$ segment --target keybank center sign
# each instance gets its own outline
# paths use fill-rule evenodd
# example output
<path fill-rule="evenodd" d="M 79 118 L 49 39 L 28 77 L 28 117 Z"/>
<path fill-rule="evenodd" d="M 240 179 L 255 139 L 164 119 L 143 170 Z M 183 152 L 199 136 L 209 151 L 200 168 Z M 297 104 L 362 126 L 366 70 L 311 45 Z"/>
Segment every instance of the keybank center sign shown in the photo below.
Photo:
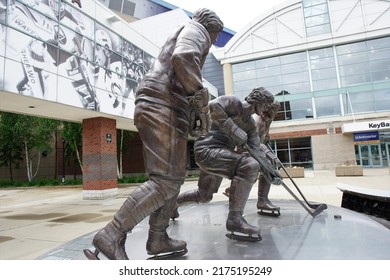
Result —
<path fill-rule="evenodd" d="M 365 131 L 369 131 L 376 130 L 374 131 L 381 130 L 390 130 L 390 119 L 385 119 L 387 120 L 376 120 L 374 121 L 362 122 L 346 123 L 342 125 L 342 132 L 345 133 L 354 132 Z"/>

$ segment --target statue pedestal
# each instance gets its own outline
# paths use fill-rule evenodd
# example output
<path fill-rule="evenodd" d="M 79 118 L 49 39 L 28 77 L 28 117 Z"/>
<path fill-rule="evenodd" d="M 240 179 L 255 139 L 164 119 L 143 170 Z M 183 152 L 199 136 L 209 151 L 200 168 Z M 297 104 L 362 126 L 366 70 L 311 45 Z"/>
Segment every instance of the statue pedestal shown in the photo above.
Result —
<path fill-rule="evenodd" d="M 232 240 L 224 236 L 227 232 L 225 225 L 228 213 L 228 204 L 227 200 L 201 204 L 189 204 L 179 208 L 180 217 L 176 220 L 170 222 L 167 232 L 171 238 L 183 240 L 187 242 L 188 253 L 184 256 L 172 257 L 166 261 L 203 260 L 210 263 L 211 260 L 232 261 L 242 260 L 246 261 L 253 260 L 352 260 L 390 260 L 390 249 L 389 229 L 366 215 L 340 207 L 329 205 L 327 209 L 313 220 L 308 214 L 295 200 L 273 199 L 273 203 L 281 207 L 282 213 L 280 217 L 262 216 L 257 214 L 257 199 L 248 199 L 245 211 L 245 218 L 249 224 L 260 227 L 263 240 L 259 242 L 248 242 Z M 80 237 L 49 252 L 40 257 L 41 260 L 86 260 L 83 249 L 93 249 L 91 244 L 96 231 Z M 132 260 L 146 260 L 149 256 L 145 249 L 149 228 L 148 219 L 144 219 L 128 236 L 125 246 L 128 256 Z M 362 243 L 362 236 L 368 241 Z M 104 256 L 100 253 L 99 257 L 105 260 Z M 342 217 L 335 220 L 335 216 Z"/>

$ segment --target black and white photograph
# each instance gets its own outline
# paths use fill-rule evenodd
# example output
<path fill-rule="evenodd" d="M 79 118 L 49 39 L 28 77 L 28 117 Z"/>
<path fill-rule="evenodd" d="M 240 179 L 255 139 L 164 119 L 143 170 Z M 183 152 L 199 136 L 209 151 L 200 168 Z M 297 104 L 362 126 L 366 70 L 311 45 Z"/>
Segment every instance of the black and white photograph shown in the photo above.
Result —
<path fill-rule="evenodd" d="M 78 107 L 120 116 L 132 117 L 134 109 L 134 91 L 153 61 L 153 57 L 144 53 L 141 49 L 126 40 L 103 25 L 98 23 L 67 2 L 58 0 L 36 0 L 32 1 L 2 0 L 0 10 L 1 33 L 1 42 L 0 49 L 2 66 L 0 80 L 1 87 L 10 92 L 57 102 Z"/>

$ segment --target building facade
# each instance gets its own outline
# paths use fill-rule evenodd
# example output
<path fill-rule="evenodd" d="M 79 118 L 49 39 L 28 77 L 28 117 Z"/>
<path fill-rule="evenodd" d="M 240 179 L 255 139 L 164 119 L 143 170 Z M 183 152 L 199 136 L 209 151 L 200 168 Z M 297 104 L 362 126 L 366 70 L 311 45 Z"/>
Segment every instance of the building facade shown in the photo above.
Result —
<path fill-rule="evenodd" d="M 337 165 L 355 162 L 366 167 L 380 167 L 389 165 L 390 143 L 390 23 L 388 19 L 390 5 L 389 1 L 369 0 L 290 0 L 260 15 L 232 37 L 230 30 L 224 31 L 224 40 L 209 56 L 203 72 L 210 85 L 218 88 L 218 94 L 233 94 L 243 99 L 254 87 L 263 86 L 274 93 L 283 107 L 271 127 L 272 146 L 284 164 L 317 169 L 331 169 Z M 107 135 L 115 136 L 115 128 L 136 131 L 133 121 L 134 101 L 134 90 L 158 54 L 161 43 L 154 40 L 170 32 L 172 26 L 189 19 L 185 12 L 161 0 L 86 1 L 81 10 L 69 1 L 51 0 L 0 0 L 0 110 L 83 123 L 92 118 L 97 124 L 110 120 L 110 125 L 100 127 L 100 134 L 91 136 L 100 139 L 98 145 L 107 144 Z M 190 168 L 196 168 L 190 146 L 188 154 Z M 111 160 L 110 173 L 115 178 L 115 160 Z M 93 154 L 107 151 L 96 150 Z"/>
<path fill-rule="evenodd" d="M 390 139 L 390 25 L 389 16 L 390 2 L 369 0 L 290 0 L 261 15 L 252 21 L 232 38 L 225 47 L 215 51 L 214 54 L 224 67 L 225 94 L 233 94 L 242 99 L 255 87 L 263 86 L 275 94 L 277 100 L 281 102 L 281 109 L 271 127 L 272 145 L 282 162 L 287 165 L 303 166 L 318 169 L 333 169 L 336 165 L 356 163 L 368 167 L 389 166 Z"/>
<path fill-rule="evenodd" d="M 117 195 L 117 129 L 136 131 L 133 121 L 135 90 L 159 52 L 159 48 L 98 1 L 84 1 L 82 10 L 70 1 L 56 0 L 0 0 L 0 111 L 16 113 L 82 123 L 83 197 L 89 199 L 98 199 Z M 49 163 L 49 156 L 44 160 Z M 54 163 L 53 170 L 57 167 Z"/>
<path fill-rule="evenodd" d="M 0 111 L 31 115 L 79 123 L 83 123 L 83 161 L 87 162 L 83 172 L 84 181 L 99 184 L 105 180 L 107 185 L 115 186 L 116 170 L 116 153 L 113 148 L 116 142 L 116 129 L 136 131 L 133 121 L 135 89 L 149 68 L 172 29 L 190 20 L 187 13 L 163 1 L 138 0 L 134 1 L 84 1 L 82 10 L 70 1 L 60 0 L 0 0 Z M 65 168 L 58 168 L 55 163 L 62 157 L 49 155 L 44 157 L 38 176 L 49 177 L 56 173 L 61 176 L 75 174 Z M 205 80 L 211 95 L 218 96 L 218 90 L 212 83 Z M 142 155 L 141 149 L 137 149 L 138 154 L 133 154 L 124 161 L 130 162 Z M 17 179 L 25 179 L 23 162 L 22 169 L 17 171 Z M 6 177 L 9 172 L 4 167 L 0 171 L 0 177 Z M 128 172 L 142 173 L 138 168 L 131 168 Z M 218 72 L 218 78 L 223 81 L 221 67 Z M 220 38 L 231 38 L 232 34 L 228 33 Z M 109 174 L 110 179 L 103 178 L 101 174 Z M 218 64 L 214 57 L 209 64 Z M 57 153 L 62 154 L 62 145 L 58 145 L 60 149 Z M 145 17 L 142 23 L 136 21 Z M 107 187 L 103 185 L 103 192 Z"/>

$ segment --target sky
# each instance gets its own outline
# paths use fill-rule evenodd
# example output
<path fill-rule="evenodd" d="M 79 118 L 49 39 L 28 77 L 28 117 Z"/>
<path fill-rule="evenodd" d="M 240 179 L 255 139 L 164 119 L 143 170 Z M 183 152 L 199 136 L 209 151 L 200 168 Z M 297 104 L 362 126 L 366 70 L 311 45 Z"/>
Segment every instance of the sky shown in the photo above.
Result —
<path fill-rule="evenodd" d="M 220 0 L 165 0 L 165 2 L 169 3 L 193 13 L 195 11 L 200 8 L 207 8 L 213 10 L 221 19 L 224 23 L 224 26 L 232 30 L 237 32 L 252 20 L 258 16 L 278 5 L 286 1 L 287 0 L 232 0 L 234 1 Z"/>

